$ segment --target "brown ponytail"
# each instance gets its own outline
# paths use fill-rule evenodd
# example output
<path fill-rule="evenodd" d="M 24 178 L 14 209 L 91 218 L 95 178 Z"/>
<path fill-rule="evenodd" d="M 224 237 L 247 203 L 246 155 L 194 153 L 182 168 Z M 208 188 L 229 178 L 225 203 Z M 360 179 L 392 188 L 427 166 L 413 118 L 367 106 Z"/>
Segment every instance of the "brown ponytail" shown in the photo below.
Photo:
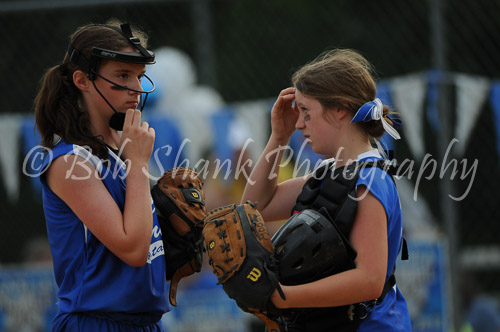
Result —
<path fill-rule="evenodd" d="M 58 143 L 58 139 L 61 138 L 66 142 L 85 146 L 89 146 L 94 153 L 102 157 L 107 157 L 106 146 L 101 142 L 91 133 L 89 116 L 87 112 L 79 106 L 79 100 L 80 92 L 73 83 L 72 78 L 72 73 L 63 65 L 50 68 L 42 78 L 41 89 L 35 100 L 35 112 L 37 128 L 41 135 L 42 139 L 42 145 L 48 148 L 52 148 Z"/>

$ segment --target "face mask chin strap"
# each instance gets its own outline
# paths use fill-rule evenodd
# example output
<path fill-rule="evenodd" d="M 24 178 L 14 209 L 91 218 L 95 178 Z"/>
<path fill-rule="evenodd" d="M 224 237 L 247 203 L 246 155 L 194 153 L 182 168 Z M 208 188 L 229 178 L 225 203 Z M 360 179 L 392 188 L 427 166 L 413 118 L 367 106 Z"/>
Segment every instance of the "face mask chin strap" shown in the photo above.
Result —
<path fill-rule="evenodd" d="M 114 112 L 110 119 L 109 124 L 111 128 L 116 130 L 119 131 L 123 130 L 123 128 L 125 117 L 125 113 L 121 112 L 118 112 L 112 105 L 104 96 L 97 87 L 95 83 L 95 81 L 92 81 L 94 87 L 99 94 Z M 148 97 L 149 92 L 142 92 L 145 93 L 145 97 L 143 99 L 141 93 L 141 106 L 140 111 L 142 112 L 143 109 L 147 100 L 147 95 Z M 130 90 L 133 91 L 138 91 L 133 89 L 123 88 L 120 85 L 120 89 Z"/>
<path fill-rule="evenodd" d="M 124 86 L 118 84 L 106 78 L 99 74 L 94 72 L 95 75 L 113 85 L 112 89 L 113 88 L 120 90 L 126 90 L 136 92 L 141 94 L 140 107 L 140 111 L 142 112 L 146 104 L 149 93 L 152 93 L 155 89 L 155 84 L 147 75 L 143 75 L 152 85 L 152 89 L 148 91 L 141 90 L 137 90 Z M 119 112 L 115 109 L 112 105 L 105 97 L 97 87 L 94 80 L 91 81 L 95 89 L 108 105 L 114 112 L 114 113 L 110 119 L 109 124 L 111 128 L 116 130 L 121 131 L 123 128 L 125 117 L 125 113 Z"/>

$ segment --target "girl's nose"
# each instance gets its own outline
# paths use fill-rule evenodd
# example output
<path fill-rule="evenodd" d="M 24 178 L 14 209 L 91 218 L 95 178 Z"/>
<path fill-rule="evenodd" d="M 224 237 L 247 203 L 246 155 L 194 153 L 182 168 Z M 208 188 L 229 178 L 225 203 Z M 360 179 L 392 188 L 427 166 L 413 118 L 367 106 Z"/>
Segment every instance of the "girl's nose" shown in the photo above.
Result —
<path fill-rule="evenodd" d="M 303 117 L 300 113 L 299 115 L 296 122 L 295 127 L 298 130 L 302 130 L 304 127 L 305 123 L 303 119 Z"/>
<path fill-rule="evenodd" d="M 135 91 L 129 90 L 129 93 L 133 94 L 137 94 L 141 92 L 136 92 L 139 91 L 143 91 L 144 89 L 143 90 L 141 82 L 139 79 L 135 79 L 130 82 L 129 88 L 130 88 L 138 91 Z"/>

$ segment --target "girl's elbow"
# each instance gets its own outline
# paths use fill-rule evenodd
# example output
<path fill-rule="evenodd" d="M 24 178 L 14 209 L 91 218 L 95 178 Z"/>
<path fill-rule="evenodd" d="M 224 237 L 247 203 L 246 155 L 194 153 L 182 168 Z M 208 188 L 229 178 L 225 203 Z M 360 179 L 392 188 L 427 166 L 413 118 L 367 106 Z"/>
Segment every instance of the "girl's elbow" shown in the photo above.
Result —
<path fill-rule="evenodd" d="M 134 256 L 130 256 L 125 259 L 124 258 L 124 262 L 133 267 L 142 267 L 142 266 L 146 265 L 147 261 L 147 255 L 138 256 L 140 255 L 136 255 Z"/>
<path fill-rule="evenodd" d="M 146 249 L 146 247 L 136 248 L 132 250 L 124 252 L 120 255 L 119 254 L 119 258 L 127 264 L 133 267 L 140 267 L 145 266 L 148 260 L 149 250 L 149 245 Z"/>
<path fill-rule="evenodd" d="M 367 295 L 368 299 L 366 300 L 373 300 L 379 298 L 382 294 L 385 284 L 385 278 L 383 277 L 373 276 L 375 277 L 370 278 L 368 290 Z"/>

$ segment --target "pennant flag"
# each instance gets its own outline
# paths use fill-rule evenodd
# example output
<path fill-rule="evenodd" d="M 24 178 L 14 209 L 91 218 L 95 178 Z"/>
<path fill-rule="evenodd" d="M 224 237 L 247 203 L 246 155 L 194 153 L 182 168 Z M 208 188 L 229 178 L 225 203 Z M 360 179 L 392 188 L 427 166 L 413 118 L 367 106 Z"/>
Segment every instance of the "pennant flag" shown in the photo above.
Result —
<path fill-rule="evenodd" d="M 391 80 L 391 88 L 394 101 L 395 109 L 399 113 L 403 123 L 402 128 L 405 134 L 406 141 L 413 155 L 419 160 L 423 157 L 425 150 L 423 126 L 423 118 L 424 104 L 426 91 L 427 79 L 424 74 L 418 73 L 405 76 L 398 77 Z"/>
<path fill-rule="evenodd" d="M 386 80 L 378 82 L 377 85 L 377 95 L 375 96 L 381 100 L 383 104 L 393 107 L 393 102 L 391 96 L 390 82 Z"/>
<path fill-rule="evenodd" d="M 43 149 L 40 145 L 41 141 L 41 137 L 39 133 L 35 128 L 35 119 L 34 115 L 28 115 L 23 117 L 20 130 L 20 134 L 22 138 L 23 165 L 22 170 L 24 175 L 29 177 L 37 197 L 41 197 L 42 189 L 42 185 L 38 176 L 36 176 L 39 172 L 42 166 L 42 157 L 41 159 Z"/>
<path fill-rule="evenodd" d="M 474 126 L 477 120 L 483 105 L 487 98 L 490 87 L 490 82 L 487 78 L 463 74 L 455 74 L 454 78 L 457 89 L 456 98 L 457 104 L 456 115 L 457 119 L 455 127 L 455 138 L 459 139 L 456 146 L 458 156 L 463 155 Z"/>
<path fill-rule="evenodd" d="M 384 105 L 388 105 L 389 107 L 393 108 L 393 103 L 391 98 L 390 83 L 387 81 L 382 81 L 377 84 L 377 97 L 381 100 Z M 388 133 L 384 133 L 384 134 L 379 140 L 380 144 L 381 144 L 383 149 L 387 151 L 392 149 L 394 152 L 395 146 L 395 140 Z"/>
<path fill-rule="evenodd" d="M 442 79 L 443 75 L 442 71 L 438 70 L 432 70 L 427 73 L 428 85 L 427 98 L 426 115 L 432 130 L 435 132 L 441 131 L 441 124 L 439 118 L 438 108 L 439 98 L 439 85 Z"/>
<path fill-rule="evenodd" d="M 493 112 L 493 116 L 496 133 L 497 153 L 499 159 L 499 166 L 500 164 L 500 81 L 495 81 L 491 87 L 490 102 Z"/>
<path fill-rule="evenodd" d="M 19 131 L 20 129 L 21 117 L 17 115 L 2 115 L 0 118 L 0 131 L 1 135 L 0 140 L 0 167 L 9 200 L 14 203 L 19 197 L 20 176 L 19 172 L 20 168 L 19 166 L 20 136 Z"/>
<path fill-rule="evenodd" d="M 230 140 L 229 135 L 230 129 L 233 122 L 235 118 L 234 110 L 229 107 L 222 108 L 211 116 L 211 124 L 214 136 L 214 147 L 215 157 L 219 159 L 222 163 L 227 160 L 231 160 L 233 156 L 233 151 Z"/>

